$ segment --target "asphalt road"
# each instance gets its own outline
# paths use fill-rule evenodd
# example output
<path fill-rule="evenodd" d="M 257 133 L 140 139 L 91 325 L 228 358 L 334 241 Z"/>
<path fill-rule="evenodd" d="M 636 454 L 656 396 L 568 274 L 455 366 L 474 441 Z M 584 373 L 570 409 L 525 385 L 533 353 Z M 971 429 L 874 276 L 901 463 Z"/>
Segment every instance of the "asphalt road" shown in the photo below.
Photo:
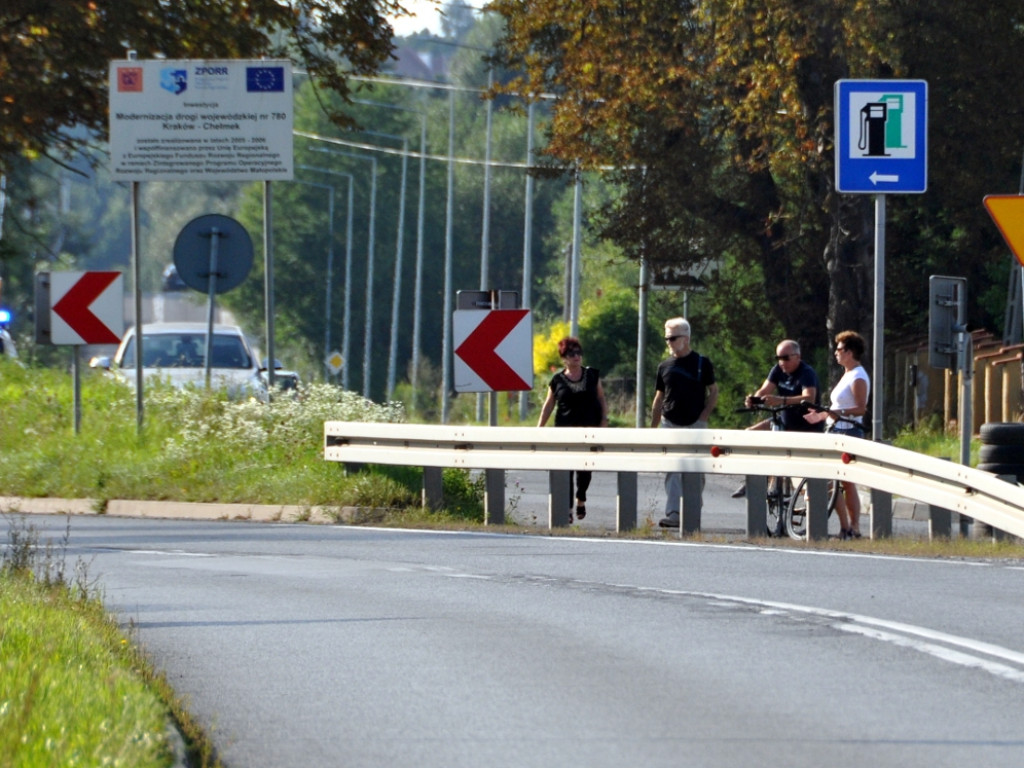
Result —
<path fill-rule="evenodd" d="M 354 766 L 744 766 L 1015 766 L 1024 764 L 1020 715 L 1024 701 L 1024 569 L 1013 564 L 942 561 L 681 542 L 387 530 L 341 526 L 73 517 L 67 557 L 85 562 L 109 607 L 131 629 L 213 737 L 227 768 Z M 65 518 L 38 515 L 30 523 L 58 540 L 64 534 Z"/>
<path fill-rule="evenodd" d="M 746 536 L 746 499 L 731 497 L 743 481 L 743 476 L 706 474 L 701 526 L 702 532 L 709 535 Z M 506 518 L 528 527 L 547 528 L 549 523 L 548 500 L 548 472 L 508 470 L 506 474 Z M 607 472 L 595 472 L 586 502 L 587 514 L 584 520 L 574 523 L 587 532 L 615 531 L 616 527 L 616 474 Z M 639 473 L 637 483 L 637 526 L 649 524 L 657 528 L 665 513 L 664 475 L 660 473 Z M 928 523 L 922 520 L 894 519 L 893 524 L 894 535 L 920 537 L 928 536 Z M 832 514 L 829 521 L 830 536 L 839 533 L 838 519 Z M 860 528 L 866 535 L 870 528 L 870 521 L 864 517 Z M 864 510 L 869 509 L 869 496 L 866 492 L 863 496 Z"/>

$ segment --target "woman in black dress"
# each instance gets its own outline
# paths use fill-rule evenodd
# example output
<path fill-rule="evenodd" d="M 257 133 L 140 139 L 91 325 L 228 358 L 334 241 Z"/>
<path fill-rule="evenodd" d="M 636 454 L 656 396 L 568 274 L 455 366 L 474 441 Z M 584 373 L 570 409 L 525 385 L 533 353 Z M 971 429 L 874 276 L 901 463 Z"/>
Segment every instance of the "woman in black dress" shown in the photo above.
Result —
<path fill-rule="evenodd" d="M 555 414 L 555 427 L 567 427 L 608 426 L 607 407 L 598 370 L 582 366 L 582 345 L 577 337 L 565 337 L 558 343 L 558 350 L 565 368 L 553 376 L 550 382 L 547 397 L 542 407 L 537 426 L 544 427 L 553 411 Z M 570 472 L 570 494 L 575 489 L 575 517 L 580 520 L 586 516 L 586 493 L 592 478 L 592 473 L 588 471 Z M 570 508 L 570 521 L 573 512 Z"/>

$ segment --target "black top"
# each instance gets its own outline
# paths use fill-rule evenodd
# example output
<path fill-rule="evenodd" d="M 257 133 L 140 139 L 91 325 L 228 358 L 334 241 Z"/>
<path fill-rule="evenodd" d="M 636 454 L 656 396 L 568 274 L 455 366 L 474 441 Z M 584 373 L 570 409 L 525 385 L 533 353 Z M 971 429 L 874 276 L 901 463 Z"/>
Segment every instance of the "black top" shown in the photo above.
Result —
<path fill-rule="evenodd" d="M 787 375 L 777 363 L 769 372 L 768 380 L 776 385 L 779 396 L 799 398 L 802 394 L 803 389 L 813 387 L 817 393 L 814 399 L 814 405 L 820 405 L 821 399 L 821 390 L 816 372 L 805 362 L 801 361 L 791 374 Z M 784 429 L 788 431 L 800 431 L 819 432 L 824 431 L 824 422 L 813 424 L 807 422 L 802 416 L 809 411 L 804 405 L 795 404 L 781 411 L 780 416 Z"/>
<path fill-rule="evenodd" d="M 677 426 L 688 426 L 697 421 L 706 404 L 707 388 L 715 383 L 714 369 L 710 360 L 696 352 L 692 351 L 681 358 L 673 357 L 666 359 L 659 364 L 656 381 L 656 391 L 663 392 L 662 417 Z"/>
<path fill-rule="evenodd" d="M 602 419 L 602 409 L 597 393 L 600 371 L 584 366 L 582 378 L 576 382 L 570 380 L 565 374 L 564 370 L 554 374 L 548 386 L 554 393 L 556 405 L 554 426 L 600 426 Z"/>

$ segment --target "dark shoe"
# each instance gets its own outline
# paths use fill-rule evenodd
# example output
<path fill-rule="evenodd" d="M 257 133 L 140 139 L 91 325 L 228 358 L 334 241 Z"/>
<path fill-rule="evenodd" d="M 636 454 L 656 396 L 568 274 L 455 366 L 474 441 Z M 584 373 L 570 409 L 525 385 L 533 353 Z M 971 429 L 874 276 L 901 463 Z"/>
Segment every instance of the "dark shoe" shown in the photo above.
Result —
<path fill-rule="evenodd" d="M 659 526 L 663 528 L 680 528 L 680 517 L 678 512 L 671 512 L 659 522 Z"/>
<path fill-rule="evenodd" d="M 857 539 L 863 538 L 860 531 L 854 530 L 851 529 L 848 533 L 850 538 Z"/>
<path fill-rule="evenodd" d="M 838 536 L 839 540 L 847 540 L 853 538 L 852 532 L 846 529 L 841 529 Z"/>
<path fill-rule="evenodd" d="M 746 484 L 744 483 L 731 494 L 732 498 L 742 498 L 746 496 Z"/>
<path fill-rule="evenodd" d="M 586 509 L 585 504 L 581 503 L 577 503 L 575 510 L 576 514 L 578 520 L 583 520 L 586 516 Z"/>

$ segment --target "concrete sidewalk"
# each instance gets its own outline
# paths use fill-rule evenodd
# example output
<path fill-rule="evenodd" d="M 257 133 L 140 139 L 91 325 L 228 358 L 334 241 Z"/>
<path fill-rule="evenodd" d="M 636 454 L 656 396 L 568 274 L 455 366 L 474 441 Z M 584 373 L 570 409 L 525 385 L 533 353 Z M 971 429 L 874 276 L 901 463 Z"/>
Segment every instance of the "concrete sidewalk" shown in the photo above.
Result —
<path fill-rule="evenodd" d="M 295 505 L 279 505 L 200 503 L 173 501 L 110 500 L 105 503 L 89 499 L 32 498 L 18 497 L 0 497 L 0 512 L 34 514 L 92 515 L 99 514 L 116 517 L 131 517 L 206 520 L 243 520 L 261 522 L 306 522 L 320 524 L 333 524 L 337 522 L 351 522 L 360 508 L 343 507 L 339 508 L 314 507 Z"/>

